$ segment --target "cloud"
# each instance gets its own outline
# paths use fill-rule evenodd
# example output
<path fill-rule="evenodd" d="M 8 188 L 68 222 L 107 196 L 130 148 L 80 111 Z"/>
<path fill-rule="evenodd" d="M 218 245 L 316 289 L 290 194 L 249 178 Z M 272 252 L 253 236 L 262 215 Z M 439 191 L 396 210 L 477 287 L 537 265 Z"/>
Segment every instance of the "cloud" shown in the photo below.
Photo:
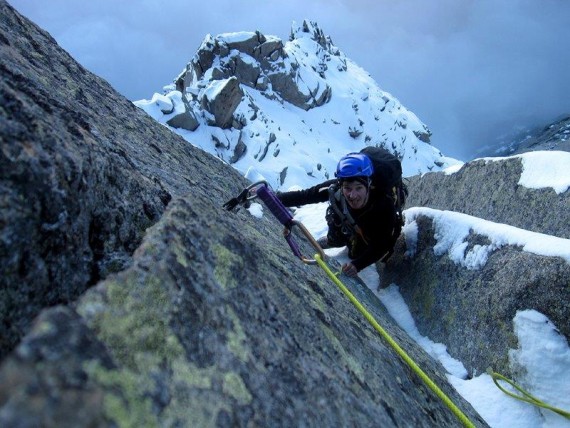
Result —
<path fill-rule="evenodd" d="M 570 2 L 559 0 L 438 0 L 427 2 L 420 0 L 360 0 L 265 2 L 220 0 L 214 3 L 176 0 L 166 3 L 154 1 L 118 2 L 107 0 L 79 4 L 72 0 L 51 0 L 48 8 L 42 0 L 14 0 L 11 4 L 46 30 L 85 67 L 109 81 L 116 89 L 132 100 L 149 98 L 176 77 L 195 53 L 205 35 L 237 31 L 259 31 L 287 40 L 292 22 L 307 19 L 317 21 L 322 29 L 345 54 L 370 73 L 382 89 L 391 93 L 416 114 L 433 132 L 432 143 L 446 154 L 463 159 L 471 158 L 477 149 L 516 127 L 542 125 L 562 114 L 570 113 L 570 58 L 567 54 L 570 50 Z"/>

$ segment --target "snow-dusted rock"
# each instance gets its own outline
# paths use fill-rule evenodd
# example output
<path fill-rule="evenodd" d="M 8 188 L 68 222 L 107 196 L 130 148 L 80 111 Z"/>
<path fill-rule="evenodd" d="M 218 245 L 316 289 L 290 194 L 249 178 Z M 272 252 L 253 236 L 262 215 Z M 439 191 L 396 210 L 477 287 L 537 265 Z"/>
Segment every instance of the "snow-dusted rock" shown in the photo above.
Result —
<path fill-rule="evenodd" d="M 370 76 L 342 53 L 316 23 L 305 21 L 300 25 L 293 23 L 289 40 L 284 41 L 275 36 L 264 35 L 259 32 L 240 32 L 206 36 L 196 53 L 172 85 L 165 87 L 164 96 L 174 92 L 182 95 L 182 104 L 201 124 L 192 132 L 185 132 L 189 127 L 181 127 L 177 130 L 187 141 L 230 163 L 243 174 L 252 166 L 275 188 L 312 185 L 332 177 L 338 159 L 345 154 L 372 145 L 384 147 L 401 157 L 405 175 L 438 170 L 455 163 L 429 144 L 431 134 L 427 126 L 390 94 L 382 90 Z M 204 93 L 227 83 L 236 78 L 240 91 L 234 89 L 228 98 L 220 97 L 217 103 L 205 102 Z M 165 114 L 153 103 L 143 100 L 134 103 L 162 123 L 169 124 L 172 115 Z M 267 146 L 271 133 L 276 141 Z M 215 142 L 224 140 L 227 144 L 220 145 Z M 234 156 L 238 151 L 244 156 Z"/>
<path fill-rule="evenodd" d="M 409 182 L 410 192 L 407 202 L 407 206 L 424 206 L 444 210 L 450 210 L 464 213 L 499 223 L 504 223 L 524 229 L 570 239 L 570 152 L 545 151 L 543 152 L 532 152 L 505 158 L 487 158 L 475 160 L 451 171 L 432 173 L 410 177 Z"/>
<path fill-rule="evenodd" d="M 229 128 L 233 122 L 233 115 L 243 96 L 238 80 L 234 76 L 230 78 L 211 82 L 203 91 L 200 99 L 202 107 L 213 116 L 213 121 L 208 121 L 208 124 L 223 129 Z"/>
<path fill-rule="evenodd" d="M 458 221 L 450 222 L 448 212 L 421 208 L 412 208 L 406 211 L 407 224 L 391 259 L 382 268 L 382 286 L 397 284 L 412 313 L 420 333 L 447 346 L 449 354 L 463 363 L 471 375 L 483 373 L 489 366 L 508 375 L 512 374 L 509 362 L 509 350 L 518 347 L 512 321 L 517 311 L 533 309 L 547 316 L 566 338 L 570 338 L 570 308 L 567 303 L 570 298 L 570 245 L 569 240 L 541 235 L 475 218 L 467 219 L 463 214 L 454 214 Z M 565 258 L 556 255 L 557 251 L 566 254 Z M 546 239 L 548 243 L 541 247 L 539 242 Z"/>

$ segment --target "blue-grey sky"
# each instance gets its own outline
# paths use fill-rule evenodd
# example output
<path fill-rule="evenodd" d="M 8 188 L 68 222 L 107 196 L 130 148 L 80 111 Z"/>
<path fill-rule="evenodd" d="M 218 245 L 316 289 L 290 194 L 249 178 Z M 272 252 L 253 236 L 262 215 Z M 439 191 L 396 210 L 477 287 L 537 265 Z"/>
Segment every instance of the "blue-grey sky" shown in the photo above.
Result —
<path fill-rule="evenodd" d="M 99 0 L 91 2 L 78 2 L 74 0 L 7 0 L 21 13 L 46 30 L 83 66 L 107 80 L 117 90 L 131 100 L 149 98 L 176 77 L 195 53 L 206 34 L 255 30 L 287 40 L 292 22 L 307 19 L 317 22 L 321 28 L 345 54 L 368 72 L 383 90 L 391 93 L 418 116 L 433 132 L 432 143 L 446 155 L 465 160 L 472 158 L 478 149 L 518 127 L 543 125 L 570 111 L 570 0 L 325 0 L 255 1 L 219 0 L 215 2 L 187 0 Z"/>

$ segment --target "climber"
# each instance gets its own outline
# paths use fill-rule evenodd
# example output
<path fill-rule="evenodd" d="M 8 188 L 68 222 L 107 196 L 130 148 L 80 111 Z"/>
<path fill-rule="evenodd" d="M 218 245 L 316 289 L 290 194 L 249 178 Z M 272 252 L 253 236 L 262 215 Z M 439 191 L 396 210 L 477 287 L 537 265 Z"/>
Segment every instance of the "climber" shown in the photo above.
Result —
<path fill-rule="evenodd" d="M 403 224 L 402 208 L 407 191 L 401 179 L 401 165 L 399 160 L 392 154 L 382 149 L 370 147 L 359 153 L 350 153 L 340 159 L 335 174 L 336 178 L 304 190 L 284 192 L 277 192 L 277 196 L 284 206 L 290 207 L 329 201 L 325 217 L 328 225 L 328 235 L 318 240 L 322 248 L 340 247 L 347 246 L 350 261 L 342 266 L 342 271 L 349 276 L 354 276 L 364 268 L 378 261 L 385 262 L 391 254 Z"/>

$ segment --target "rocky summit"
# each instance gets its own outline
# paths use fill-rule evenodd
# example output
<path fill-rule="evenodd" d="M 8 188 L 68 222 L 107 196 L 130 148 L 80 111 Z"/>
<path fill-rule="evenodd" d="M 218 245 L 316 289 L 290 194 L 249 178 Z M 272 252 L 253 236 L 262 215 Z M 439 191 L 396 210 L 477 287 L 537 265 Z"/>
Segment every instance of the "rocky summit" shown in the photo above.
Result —
<path fill-rule="evenodd" d="M 369 74 L 348 58 L 314 22 L 304 21 L 299 25 L 294 23 L 288 41 L 258 32 L 226 33 L 205 38 L 192 58 L 173 82 L 147 100 L 134 101 L 136 105 L 194 145 L 226 161 L 243 173 L 253 169 L 260 174 L 276 189 L 305 184 L 308 179 L 315 184 L 333 177 L 338 159 L 347 152 L 359 150 L 369 145 L 378 145 L 396 153 L 402 161 L 404 172 L 409 175 L 431 170 L 436 171 L 454 162 L 430 144 L 431 131 L 390 93 L 382 90 Z"/>

